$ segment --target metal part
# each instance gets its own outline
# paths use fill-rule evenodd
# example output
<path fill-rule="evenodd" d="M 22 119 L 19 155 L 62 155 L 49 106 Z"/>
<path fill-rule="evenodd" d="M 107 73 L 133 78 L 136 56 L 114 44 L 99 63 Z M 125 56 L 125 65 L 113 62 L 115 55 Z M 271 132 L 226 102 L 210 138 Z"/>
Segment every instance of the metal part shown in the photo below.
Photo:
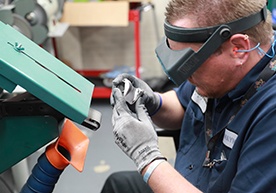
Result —
<path fill-rule="evenodd" d="M 1 173 L 39 149 L 54 139 L 59 136 L 58 125 L 56 119 L 51 116 L 4 116 L 0 120 L 0 156 L 5 159 L 1 159 L 0 172 Z"/>
<path fill-rule="evenodd" d="M 64 4 L 66 0 L 58 0 L 58 9 L 56 13 L 56 16 L 57 20 L 60 20 L 62 17 Z"/>
<path fill-rule="evenodd" d="M 1 31 L 0 36 L 0 53 L 6 53 L 4 54 L 0 54 L 0 62 L 1 66 L 0 77 L 0 87 L 11 93 L 17 84 L 33 95 L 63 114 L 70 119 L 80 124 L 87 118 L 91 103 L 91 101 L 94 85 L 75 71 L 64 64 L 51 54 L 14 29 L 10 26 L 0 22 L 0 27 Z M 25 49 L 22 51 L 18 51 L 14 49 L 15 43 Z"/>
<path fill-rule="evenodd" d="M 46 26 L 42 25 L 36 25 L 32 27 L 33 38 L 32 40 L 36 43 L 40 45 L 44 43 L 47 40 L 48 36 L 48 30 Z"/>
<path fill-rule="evenodd" d="M 11 3 L 14 5 L 15 5 L 14 13 L 15 13 L 22 16 L 24 18 L 28 13 L 32 12 L 35 8 L 35 4 L 36 4 L 35 0 L 16 0 Z"/>
<path fill-rule="evenodd" d="M 64 115 L 63 115 L 59 112 L 53 108 L 37 98 L 27 92 L 23 93 L 22 93 L 10 98 L 0 100 L 0 118 L 6 117 L 23 116 L 51 116 L 53 117 L 59 122 L 64 119 Z"/>
<path fill-rule="evenodd" d="M 43 8 L 42 6 L 37 3 L 35 5 L 35 9 L 33 11 L 26 14 L 25 17 L 32 26 L 35 25 L 45 25 L 46 27 L 47 23 L 47 14 Z"/>
<path fill-rule="evenodd" d="M 127 102 L 131 105 L 135 103 L 140 96 L 142 96 L 143 92 L 144 91 L 139 88 L 135 88 L 132 84 L 128 79 L 124 79 L 123 82 L 124 83 L 123 88 L 121 86 L 121 90 Z"/>
<path fill-rule="evenodd" d="M 15 7 L 11 5 L 1 6 L 1 2 L 0 4 L 0 21 L 1 21 L 7 24 L 12 25 L 13 23 L 12 9 Z"/>
<path fill-rule="evenodd" d="M 13 22 L 12 27 L 30 39 L 34 38 L 33 37 L 33 34 L 30 24 L 21 16 L 17 14 L 12 14 L 13 18 Z"/>
<path fill-rule="evenodd" d="M 0 75 L 0 129 L 0 157 L 4 157 L 1 162 L 0 169 L 0 173 L 4 171 L 51 141 L 59 135 L 58 125 L 65 117 L 94 130 L 99 128 L 101 114 L 90 110 L 91 101 L 94 88 L 94 84 L 89 81 L 45 50 L 11 26 L 0 21 L 0 64 L 1 68 Z M 23 88 L 26 92 L 15 95 L 12 94 L 17 85 Z M 8 91 L 13 96 L 7 96 L 2 93 L 2 89 Z"/>
<path fill-rule="evenodd" d="M 57 18 L 56 14 L 57 14 L 60 8 L 59 7 L 59 0 L 50 0 L 52 1 L 46 0 L 37 0 L 37 4 L 40 5 L 42 9 L 43 9 L 46 14 L 47 23 L 47 27 L 49 31 L 53 31 L 57 23 Z"/>
<path fill-rule="evenodd" d="M 99 129 L 102 117 L 102 114 L 98 111 L 94 109 L 92 109 L 90 108 L 88 116 L 84 121 L 82 124 L 84 126 L 92 130 L 94 130 L 94 131 Z"/>

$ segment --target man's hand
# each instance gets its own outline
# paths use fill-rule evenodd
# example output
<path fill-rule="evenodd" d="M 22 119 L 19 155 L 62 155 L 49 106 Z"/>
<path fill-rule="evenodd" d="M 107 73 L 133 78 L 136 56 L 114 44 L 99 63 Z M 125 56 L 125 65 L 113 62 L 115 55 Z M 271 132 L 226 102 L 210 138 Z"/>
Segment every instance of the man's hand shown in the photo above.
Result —
<path fill-rule="evenodd" d="M 136 117 L 130 110 L 127 105 L 125 100 L 119 88 L 114 88 L 112 97 L 114 98 L 114 105 L 112 119 L 114 138 L 115 136 L 115 142 L 135 163 L 137 167 L 139 172 L 141 173 L 142 169 L 155 159 L 158 158 L 163 158 L 160 152 L 158 145 L 158 138 L 150 118 L 147 113 L 145 106 L 141 102 L 142 97 L 138 99 L 135 105 Z"/>
<path fill-rule="evenodd" d="M 162 104 L 162 101 L 160 95 L 157 93 L 152 91 L 152 89 L 142 80 L 137 78 L 137 77 L 127 74 L 121 74 L 113 80 L 113 89 L 114 87 L 116 88 L 120 87 L 123 84 L 124 80 L 124 79 L 128 79 L 131 83 L 133 87 L 141 89 L 143 92 L 141 103 L 145 104 L 145 106 L 147 109 L 150 116 L 154 115 L 160 108 Z M 135 91 L 135 89 L 132 90 Z"/>

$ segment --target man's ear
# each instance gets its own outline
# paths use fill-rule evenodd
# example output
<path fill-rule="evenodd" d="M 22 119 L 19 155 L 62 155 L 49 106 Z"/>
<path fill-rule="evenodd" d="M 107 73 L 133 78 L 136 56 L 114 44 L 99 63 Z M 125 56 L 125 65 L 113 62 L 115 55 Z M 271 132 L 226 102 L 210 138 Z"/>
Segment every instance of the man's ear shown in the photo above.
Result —
<path fill-rule="evenodd" d="M 248 55 L 248 53 L 247 51 L 251 48 L 250 45 L 250 41 L 248 35 L 242 34 L 233 34 L 235 35 L 231 36 L 230 41 L 232 52 L 232 56 L 238 58 L 242 59 L 242 57 L 244 57 Z"/>

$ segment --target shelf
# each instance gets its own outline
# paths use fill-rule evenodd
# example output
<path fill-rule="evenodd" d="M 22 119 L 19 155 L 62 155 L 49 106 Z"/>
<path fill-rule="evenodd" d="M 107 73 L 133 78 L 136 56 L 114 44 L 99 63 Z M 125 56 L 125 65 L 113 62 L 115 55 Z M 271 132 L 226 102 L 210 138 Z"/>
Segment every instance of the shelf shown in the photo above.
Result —
<path fill-rule="evenodd" d="M 135 75 L 139 78 L 140 78 L 140 74 L 139 70 L 141 65 L 140 56 L 140 10 L 138 9 L 132 9 L 130 10 L 129 11 L 129 21 L 134 22 L 134 36 L 135 56 Z M 103 86 L 96 86 L 98 85 L 94 83 L 95 85 L 94 91 L 92 97 L 93 98 L 110 98 L 111 92 L 111 88 L 110 88 Z M 88 79 L 92 77 L 94 78 L 99 77 L 100 74 L 109 71 L 107 70 L 76 70 L 77 72 Z M 92 82 L 93 84 L 93 79 Z"/>
<path fill-rule="evenodd" d="M 128 19 L 129 21 L 134 23 L 134 44 L 135 64 L 135 74 L 139 79 L 140 77 L 140 68 L 141 64 L 140 55 L 140 20 L 141 10 L 135 6 L 139 5 L 138 4 L 132 3 L 130 4 L 134 6 L 132 10 L 132 6 L 128 13 Z M 111 93 L 111 88 L 110 88 L 103 86 L 99 86 L 92 81 L 91 81 L 95 86 L 92 98 L 109 98 Z M 89 79 L 89 78 L 94 77 L 94 78 L 98 77 L 101 73 L 109 71 L 107 70 L 88 70 L 74 69 L 83 76 Z M 54 53 L 56 57 L 58 57 L 57 48 L 55 38 L 52 38 L 52 42 L 54 49 Z"/>

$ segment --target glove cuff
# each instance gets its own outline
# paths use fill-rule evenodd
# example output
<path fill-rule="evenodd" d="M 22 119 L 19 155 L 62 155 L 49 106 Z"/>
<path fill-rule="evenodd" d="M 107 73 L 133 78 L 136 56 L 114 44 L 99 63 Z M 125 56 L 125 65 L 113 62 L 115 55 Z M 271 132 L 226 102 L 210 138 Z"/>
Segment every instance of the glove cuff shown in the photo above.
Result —
<path fill-rule="evenodd" d="M 149 113 L 150 116 L 152 116 L 156 114 L 160 109 L 162 105 L 162 98 L 160 94 L 156 92 L 154 92 L 154 94 L 155 100 L 154 100 L 156 103 L 156 108 L 150 112 Z"/>
<path fill-rule="evenodd" d="M 168 160 L 159 152 L 161 151 L 156 151 L 152 152 L 148 155 L 147 156 L 142 158 L 143 159 L 138 162 L 136 162 L 138 172 L 141 174 L 142 170 L 148 165 L 152 162 L 157 159 L 163 159 Z"/>

